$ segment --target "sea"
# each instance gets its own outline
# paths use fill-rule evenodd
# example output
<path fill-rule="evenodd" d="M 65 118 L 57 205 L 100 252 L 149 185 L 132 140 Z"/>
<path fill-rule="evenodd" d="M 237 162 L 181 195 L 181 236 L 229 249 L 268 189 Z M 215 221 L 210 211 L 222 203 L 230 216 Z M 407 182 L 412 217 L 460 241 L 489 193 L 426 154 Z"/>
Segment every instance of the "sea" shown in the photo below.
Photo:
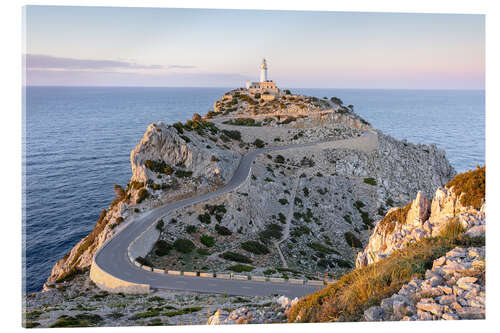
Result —
<path fill-rule="evenodd" d="M 171 123 L 190 119 L 193 113 L 205 114 L 228 88 L 166 88 L 144 87 L 48 87 L 30 86 L 25 88 L 23 154 L 24 205 L 23 222 L 24 245 L 23 266 L 23 290 L 25 294 L 39 291 L 50 273 L 52 266 L 80 240 L 92 230 L 102 209 L 108 207 L 115 195 L 113 189 L 114 184 L 125 185 L 131 177 L 130 152 L 140 141 L 149 123 L 161 121 Z M 305 89 L 291 88 L 292 92 L 323 98 L 338 97 L 347 105 L 354 104 L 354 110 L 375 127 L 396 138 L 415 143 L 435 144 L 446 151 L 446 156 L 458 173 L 467 170 L 485 162 L 485 94 L 483 90 L 470 91 L 436 90 Z"/>

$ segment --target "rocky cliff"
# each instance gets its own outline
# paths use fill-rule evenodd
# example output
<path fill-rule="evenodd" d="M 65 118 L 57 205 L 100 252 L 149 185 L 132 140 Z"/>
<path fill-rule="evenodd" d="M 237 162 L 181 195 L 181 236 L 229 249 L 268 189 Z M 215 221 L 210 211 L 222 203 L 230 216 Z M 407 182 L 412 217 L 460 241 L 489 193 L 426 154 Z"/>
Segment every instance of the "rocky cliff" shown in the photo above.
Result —
<path fill-rule="evenodd" d="M 107 210 L 103 210 L 92 232 L 76 244 L 71 251 L 55 264 L 47 283 L 63 281 L 70 278 L 90 265 L 94 254 L 104 243 L 108 239 L 134 219 L 134 215 L 160 204 L 180 198 L 205 192 L 223 184 L 230 179 L 239 162 L 240 154 L 215 144 L 211 141 L 220 136 L 216 127 L 192 122 L 185 126 L 170 126 L 161 122 L 149 125 L 142 139 L 131 153 L 130 158 L 132 173 L 131 181 L 126 188 L 116 187 L 117 196 Z M 43 290 L 47 290 L 46 284 Z"/>
<path fill-rule="evenodd" d="M 412 203 L 403 208 L 393 207 L 376 226 L 364 251 L 359 253 L 356 260 L 356 267 L 372 264 L 388 256 L 396 250 L 400 250 L 409 244 L 427 237 L 434 237 L 439 235 L 452 219 L 457 221 L 467 234 L 475 236 L 485 233 L 485 213 L 486 203 L 482 204 L 479 209 L 469 206 L 463 206 L 459 197 L 452 188 L 438 188 L 431 203 L 420 191 Z"/>

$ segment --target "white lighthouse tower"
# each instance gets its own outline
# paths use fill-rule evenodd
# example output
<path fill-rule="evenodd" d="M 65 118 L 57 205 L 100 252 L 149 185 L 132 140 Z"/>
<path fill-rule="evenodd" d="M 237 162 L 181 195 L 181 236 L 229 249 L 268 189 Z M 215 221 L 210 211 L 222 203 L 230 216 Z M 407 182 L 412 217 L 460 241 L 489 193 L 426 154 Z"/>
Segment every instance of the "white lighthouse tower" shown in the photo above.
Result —
<path fill-rule="evenodd" d="M 261 69 L 260 76 L 260 82 L 266 82 L 267 80 L 267 64 L 265 58 L 262 61 L 260 68 Z"/>

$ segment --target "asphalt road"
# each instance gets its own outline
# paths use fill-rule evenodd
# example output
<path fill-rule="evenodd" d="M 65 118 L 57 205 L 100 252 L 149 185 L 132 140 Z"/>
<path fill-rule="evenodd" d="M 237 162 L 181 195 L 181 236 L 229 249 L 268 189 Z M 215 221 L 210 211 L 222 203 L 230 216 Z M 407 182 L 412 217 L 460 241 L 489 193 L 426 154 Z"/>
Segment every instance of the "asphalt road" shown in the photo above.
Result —
<path fill-rule="evenodd" d="M 118 278 L 130 282 L 144 284 L 149 284 L 151 288 L 190 291 L 206 293 L 225 293 L 233 295 L 250 296 L 262 296 L 274 294 L 284 295 L 288 297 L 301 297 L 318 290 L 322 286 L 295 285 L 287 283 L 278 283 L 237 280 L 227 280 L 212 278 L 170 275 L 146 271 L 132 264 L 128 257 L 128 246 L 134 239 L 160 218 L 175 210 L 211 199 L 235 189 L 245 181 L 250 172 L 251 166 L 257 155 L 266 152 L 296 148 L 303 148 L 325 143 L 312 143 L 270 147 L 253 150 L 242 156 L 241 160 L 231 180 L 224 186 L 212 192 L 170 203 L 148 211 L 138 216 L 127 226 L 111 238 L 105 245 L 101 247 L 95 255 L 95 261 L 101 269 Z"/>

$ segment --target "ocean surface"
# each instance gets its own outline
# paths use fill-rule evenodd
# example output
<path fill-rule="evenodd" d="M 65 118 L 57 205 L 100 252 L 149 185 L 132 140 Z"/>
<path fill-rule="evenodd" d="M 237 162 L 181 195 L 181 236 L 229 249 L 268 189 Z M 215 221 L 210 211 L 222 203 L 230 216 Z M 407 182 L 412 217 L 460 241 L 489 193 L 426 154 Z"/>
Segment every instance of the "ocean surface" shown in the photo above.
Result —
<path fill-rule="evenodd" d="M 132 174 L 128 155 L 141 139 L 149 123 L 160 121 L 170 123 L 190 119 L 193 113 L 205 114 L 228 88 L 50 87 L 26 87 L 25 177 L 25 223 L 23 229 L 25 236 L 25 257 L 23 263 L 25 270 L 24 293 L 30 293 L 40 290 L 55 262 L 61 258 L 82 238 L 92 230 L 101 210 L 108 207 L 114 197 L 113 184 L 125 185 Z M 458 173 L 484 163 L 485 155 L 485 122 L 484 91 L 371 90 L 327 89 L 292 89 L 292 91 L 322 98 L 336 96 L 342 99 L 345 105 L 354 104 L 354 110 L 378 129 L 399 139 L 405 138 L 413 143 L 434 143 L 445 150 L 448 158 Z"/>

